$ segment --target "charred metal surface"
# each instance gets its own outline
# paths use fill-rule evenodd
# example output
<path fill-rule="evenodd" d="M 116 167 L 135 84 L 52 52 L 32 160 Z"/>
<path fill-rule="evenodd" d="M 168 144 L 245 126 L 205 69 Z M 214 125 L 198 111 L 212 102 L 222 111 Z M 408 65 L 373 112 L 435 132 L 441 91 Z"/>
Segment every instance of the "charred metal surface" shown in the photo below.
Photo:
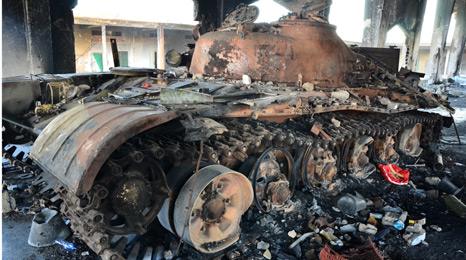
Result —
<path fill-rule="evenodd" d="M 243 74 L 248 74 L 253 80 L 284 82 L 294 83 L 298 81 L 298 75 L 301 74 L 303 82 L 324 81 L 337 85 L 341 85 L 347 72 L 351 67 L 354 56 L 352 52 L 336 34 L 334 26 L 324 23 L 319 23 L 304 19 L 287 19 L 270 28 L 265 32 L 258 31 L 257 26 L 250 24 L 241 25 L 236 30 L 211 32 L 204 35 L 197 41 L 190 70 L 194 74 L 201 74 L 221 76 L 234 79 L 240 79 Z"/>
<path fill-rule="evenodd" d="M 112 152 L 129 138 L 146 130 L 169 121 L 176 117 L 175 113 L 159 111 L 144 107 L 136 106 L 126 106 L 103 103 L 90 103 L 78 106 L 60 115 L 47 126 L 34 144 L 30 156 L 39 163 L 43 169 L 60 179 L 67 189 L 79 195 L 89 191 L 100 168 Z"/>

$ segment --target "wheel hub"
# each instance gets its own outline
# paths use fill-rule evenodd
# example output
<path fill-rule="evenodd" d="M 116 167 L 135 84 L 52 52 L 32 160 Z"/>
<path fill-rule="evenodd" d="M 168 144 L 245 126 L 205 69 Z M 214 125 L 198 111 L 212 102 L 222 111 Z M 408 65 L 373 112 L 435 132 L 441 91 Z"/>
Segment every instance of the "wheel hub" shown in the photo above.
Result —
<path fill-rule="evenodd" d="M 113 190 L 112 203 L 113 208 L 116 213 L 123 215 L 127 215 L 133 212 L 142 212 L 146 208 L 149 202 L 150 195 L 148 191 L 146 182 L 141 178 L 135 178 L 131 179 L 127 179 L 117 184 L 116 188 Z"/>
<path fill-rule="evenodd" d="M 204 205 L 203 209 L 202 214 L 204 221 L 211 223 L 215 223 L 219 221 L 225 212 L 226 208 L 226 206 L 223 198 L 222 197 L 217 195 L 213 198 L 209 199 Z"/>

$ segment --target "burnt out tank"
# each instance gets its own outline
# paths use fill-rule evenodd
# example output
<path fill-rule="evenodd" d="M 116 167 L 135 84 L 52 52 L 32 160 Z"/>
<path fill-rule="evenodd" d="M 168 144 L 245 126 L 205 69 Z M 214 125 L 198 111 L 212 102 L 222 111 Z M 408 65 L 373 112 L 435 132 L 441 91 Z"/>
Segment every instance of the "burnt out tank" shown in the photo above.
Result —
<path fill-rule="evenodd" d="M 377 164 L 411 160 L 434 153 L 443 127 L 451 123 L 449 118 L 418 110 L 439 107 L 451 110 L 447 102 L 419 87 L 410 72 L 391 74 L 383 65 L 350 49 L 336 34 L 334 26 L 322 21 L 290 15 L 273 24 L 241 23 L 204 34 L 197 41 L 191 63 L 190 73 L 180 76 L 153 69 L 113 68 L 112 73 L 76 75 L 42 75 L 26 82 L 4 82 L 4 121 L 6 142 L 34 141 L 30 155 L 33 161 L 29 169 L 38 166 L 61 202 L 61 212 L 69 219 L 75 234 L 104 259 L 118 259 L 128 257 L 126 245 L 130 236 L 150 233 L 152 224 L 157 223 L 201 253 L 217 253 L 234 244 L 241 235 L 240 222 L 245 212 L 255 207 L 258 215 L 286 208 L 297 187 L 306 186 L 310 193 L 318 188 L 331 193 L 339 189 L 338 179 L 345 178 L 363 180 L 376 171 Z M 18 84 L 22 84 L 22 91 L 30 90 L 26 96 L 15 96 Z M 5 155 L 13 160 L 11 150 L 6 150 Z"/>

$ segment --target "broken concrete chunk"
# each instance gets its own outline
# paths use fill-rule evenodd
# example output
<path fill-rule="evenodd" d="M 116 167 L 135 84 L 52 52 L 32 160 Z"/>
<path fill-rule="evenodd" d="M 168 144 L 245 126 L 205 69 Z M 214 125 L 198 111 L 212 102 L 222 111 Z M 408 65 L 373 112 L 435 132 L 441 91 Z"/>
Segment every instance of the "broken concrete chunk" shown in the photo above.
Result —
<path fill-rule="evenodd" d="M 267 249 L 263 254 L 264 258 L 269 259 L 273 258 L 272 257 L 271 253 L 269 249 Z"/>
<path fill-rule="evenodd" d="M 292 238 L 294 238 L 298 235 L 297 234 L 295 230 L 292 230 L 288 232 L 288 236 Z"/>

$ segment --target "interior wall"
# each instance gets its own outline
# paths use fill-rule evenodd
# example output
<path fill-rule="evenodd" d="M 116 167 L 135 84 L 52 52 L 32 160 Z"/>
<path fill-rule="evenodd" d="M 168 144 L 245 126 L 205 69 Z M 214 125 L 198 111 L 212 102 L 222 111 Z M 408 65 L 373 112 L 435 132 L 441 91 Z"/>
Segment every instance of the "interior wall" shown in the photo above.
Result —
<path fill-rule="evenodd" d="M 110 39 L 113 38 L 117 39 L 118 50 L 128 52 L 128 66 L 133 67 L 140 67 L 155 68 L 155 54 L 157 50 L 157 36 L 156 29 L 148 28 L 134 28 L 107 26 L 107 58 L 109 67 L 113 67 L 113 61 L 110 43 Z M 102 38 L 100 32 L 100 27 L 96 26 L 79 25 L 75 25 L 75 38 L 76 68 L 77 72 L 93 72 L 100 71 L 91 53 L 102 53 Z M 194 43 L 191 30 L 181 30 L 165 29 L 165 53 L 172 49 L 181 52 L 187 51 L 187 43 Z M 121 33 L 121 36 L 111 36 L 119 33 Z"/>

